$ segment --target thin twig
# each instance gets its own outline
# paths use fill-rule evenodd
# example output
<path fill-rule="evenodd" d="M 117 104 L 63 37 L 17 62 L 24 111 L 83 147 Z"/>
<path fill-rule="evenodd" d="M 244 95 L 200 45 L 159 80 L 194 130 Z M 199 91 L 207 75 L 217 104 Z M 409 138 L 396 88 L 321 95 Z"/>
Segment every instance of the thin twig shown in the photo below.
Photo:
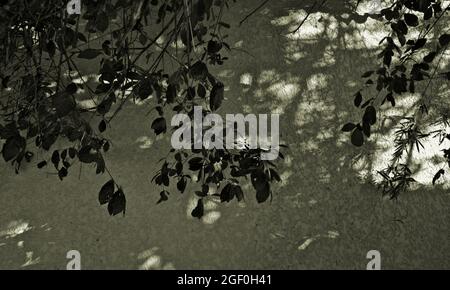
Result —
<path fill-rule="evenodd" d="M 317 0 L 309 10 L 306 16 L 305 17 L 296 29 L 290 33 L 292 33 L 295 34 L 303 25 L 306 21 L 310 15 L 313 11 L 317 4 Z M 324 6 L 327 1 L 328 0 L 323 0 L 321 4 L 318 6 L 318 10 L 319 9 Z"/>
<path fill-rule="evenodd" d="M 260 9 L 267 3 L 271 0 L 266 0 L 257 7 L 250 13 L 240 21 L 239 26 L 240 26 L 249 18 Z"/>

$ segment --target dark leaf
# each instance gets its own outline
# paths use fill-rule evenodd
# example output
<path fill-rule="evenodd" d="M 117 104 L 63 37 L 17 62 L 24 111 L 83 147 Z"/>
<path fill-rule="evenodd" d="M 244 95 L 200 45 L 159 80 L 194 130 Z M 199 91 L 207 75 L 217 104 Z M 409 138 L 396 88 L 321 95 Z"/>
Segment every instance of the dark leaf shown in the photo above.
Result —
<path fill-rule="evenodd" d="M 239 202 L 243 200 L 244 199 L 244 195 L 242 189 L 239 185 L 234 185 L 232 189 L 234 197 L 235 196 L 236 196 Z"/>
<path fill-rule="evenodd" d="M 196 171 L 202 168 L 203 164 L 203 159 L 200 157 L 194 157 L 188 161 L 189 165 L 189 169 L 193 171 Z"/>
<path fill-rule="evenodd" d="M 187 182 L 186 178 L 182 177 L 177 183 L 177 189 L 181 192 L 179 193 L 184 193 L 184 192 L 186 188 Z"/>
<path fill-rule="evenodd" d="M 196 206 L 191 213 L 192 216 L 196 218 L 201 219 L 203 217 L 204 213 L 204 209 L 203 200 L 201 199 L 199 199 Z"/>
<path fill-rule="evenodd" d="M 365 113 L 363 117 L 363 123 L 367 123 L 371 125 L 373 125 L 376 123 L 377 117 L 376 111 L 375 107 L 371 106 L 368 106 L 365 111 Z"/>
<path fill-rule="evenodd" d="M 362 130 L 361 130 L 358 128 L 354 130 L 351 136 L 351 141 L 353 145 L 357 147 L 361 147 L 364 143 L 364 138 Z"/>
<path fill-rule="evenodd" d="M 160 192 L 160 198 L 157 203 L 158 204 L 162 203 L 163 202 L 168 200 L 168 196 L 167 191 L 163 190 L 165 191 Z"/>
<path fill-rule="evenodd" d="M 122 214 L 125 215 L 126 207 L 126 199 L 124 194 L 122 190 L 120 189 L 114 193 L 111 199 L 108 204 L 108 211 L 110 215 L 114 216 L 120 213 L 124 213 Z"/>
<path fill-rule="evenodd" d="M 231 183 L 228 183 L 222 190 L 220 194 L 220 198 L 221 202 L 230 202 L 234 197 L 234 191 L 232 190 L 233 186 Z"/>
<path fill-rule="evenodd" d="M 450 34 L 444 34 L 439 37 L 439 42 L 442 47 L 447 46 L 450 41 Z"/>
<path fill-rule="evenodd" d="M 175 101 L 177 94 L 177 90 L 175 85 L 171 84 L 170 84 L 167 89 L 166 95 L 166 99 L 167 103 L 171 104 L 172 103 Z"/>
<path fill-rule="evenodd" d="M 267 183 L 265 183 L 265 184 L 261 189 L 256 192 L 256 198 L 258 203 L 262 203 L 266 201 L 270 196 L 270 185 Z"/>
<path fill-rule="evenodd" d="M 156 135 L 158 135 L 162 133 L 165 133 L 167 129 L 166 122 L 165 118 L 161 117 L 156 119 L 155 119 L 152 124 L 151 127 L 154 131 Z"/>
<path fill-rule="evenodd" d="M 60 155 L 58 151 L 56 150 L 55 150 L 52 155 L 51 160 L 51 161 L 55 167 L 56 168 L 60 167 L 59 166 L 60 159 Z"/>
<path fill-rule="evenodd" d="M 106 132 L 107 125 L 105 120 L 103 120 L 99 123 L 98 128 L 101 133 L 103 133 L 105 130 Z"/>
<path fill-rule="evenodd" d="M 434 186 L 435 184 L 445 173 L 446 172 L 442 169 L 438 171 L 434 177 L 432 182 L 433 184 Z"/>
<path fill-rule="evenodd" d="M 413 27 L 417 26 L 419 24 L 419 20 L 417 16 L 413 14 L 407 13 L 404 15 L 404 19 L 407 25 Z"/>
<path fill-rule="evenodd" d="M 74 83 L 70 83 L 66 88 L 65 90 L 67 94 L 72 95 L 76 94 L 76 93 L 78 89 L 77 85 Z"/>
<path fill-rule="evenodd" d="M 45 161 L 43 161 L 37 164 L 38 169 L 41 169 L 47 165 L 47 162 Z"/>
<path fill-rule="evenodd" d="M 224 86 L 221 82 L 217 82 L 213 87 L 211 91 L 210 98 L 210 108 L 212 111 L 216 111 L 221 105 L 224 97 Z"/>
<path fill-rule="evenodd" d="M 197 93 L 200 98 L 204 99 L 206 96 L 206 91 L 205 87 L 201 84 L 199 84 L 197 88 Z"/>
<path fill-rule="evenodd" d="M 66 167 L 62 167 L 58 172 L 58 176 L 61 181 L 66 177 L 68 176 L 68 171 Z"/>
<path fill-rule="evenodd" d="M 24 138 L 20 136 L 14 136 L 16 137 L 12 137 L 8 138 L 3 146 L 2 153 L 3 159 L 7 162 L 15 158 L 20 152 L 24 150 L 26 143 Z"/>
<path fill-rule="evenodd" d="M 108 203 L 111 199 L 114 193 L 115 185 L 114 181 L 112 180 L 109 181 L 103 185 L 99 193 L 99 197 L 98 198 L 101 205 Z"/>
<path fill-rule="evenodd" d="M 352 123 L 348 123 L 346 124 L 345 124 L 341 130 L 344 132 L 349 132 L 353 131 L 356 127 L 356 124 Z"/>
<path fill-rule="evenodd" d="M 354 105 L 357 107 L 359 107 L 361 104 L 363 100 L 362 94 L 359 92 L 358 91 L 355 95 L 354 101 Z"/>

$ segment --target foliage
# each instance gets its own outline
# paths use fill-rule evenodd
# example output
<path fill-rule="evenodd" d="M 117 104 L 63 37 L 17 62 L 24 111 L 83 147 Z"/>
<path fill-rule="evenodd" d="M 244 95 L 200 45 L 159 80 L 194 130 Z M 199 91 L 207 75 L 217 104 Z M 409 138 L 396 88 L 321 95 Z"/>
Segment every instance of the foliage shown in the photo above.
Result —
<path fill-rule="evenodd" d="M 449 66 L 442 63 L 450 41 L 450 35 L 444 29 L 439 36 L 435 34 L 439 24 L 448 23 L 448 7 L 442 7 L 441 1 L 431 0 L 398 0 L 388 7 L 381 10 L 373 16 L 390 28 L 390 33 L 379 42 L 382 47 L 381 52 L 377 55 L 382 64 L 374 70 L 365 72 L 362 76 L 365 82 L 364 86 L 354 96 L 354 105 L 363 111 L 362 120 L 358 123 L 348 123 L 342 127 L 342 131 L 351 133 L 351 143 L 358 147 L 363 146 L 366 139 L 371 137 L 374 125 L 378 123 L 376 118 L 383 106 L 390 106 L 395 107 L 399 99 L 410 94 L 420 93 L 420 101 L 411 108 L 407 108 L 413 114 L 408 114 L 398 121 L 394 140 L 395 150 L 390 166 L 378 173 L 385 179 L 382 184 L 383 192 L 392 198 L 396 198 L 400 192 L 407 189 L 409 184 L 415 180 L 411 178 L 412 173 L 408 163 L 404 163 L 414 148 L 419 152 L 424 148 L 422 140 L 430 137 L 435 138 L 438 143 L 442 145 L 444 139 L 450 139 L 450 135 L 446 133 L 449 127 L 448 118 L 448 110 L 443 109 L 440 105 L 432 102 L 433 94 L 428 91 L 432 81 L 450 80 L 450 71 L 442 71 L 442 67 L 447 70 Z M 446 171 L 441 168 L 433 180 L 433 185 Z M 444 151 L 443 161 L 447 161 L 450 148 Z M 440 128 L 430 132 L 423 132 L 432 126 Z M 369 97 L 374 89 L 375 96 Z"/>
<path fill-rule="evenodd" d="M 150 100 L 151 110 L 157 115 L 148 127 L 157 135 L 168 133 L 171 114 L 184 113 L 192 117 L 194 106 L 202 106 L 204 114 L 220 110 L 224 101 L 224 84 L 210 71 L 227 61 L 227 51 L 231 50 L 227 40 L 227 31 L 231 26 L 222 20 L 232 0 L 84 0 L 82 16 L 66 14 L 67 1 L 53 0 L 0 0 L 0 76 L 1 80 L 0 101 L 0 139 L 4 141 L 2 156 L 6 162 L 10 162 L 18 174 L 23 162 L 31 162 L 37 152 L 48 152 L 43 160 L 38 160 L 37 167 L 41 169 L 51 167 L 60 180 L 64 180 L 72 171 L 75 164 L 88 164 L 94 167 L 97 174 L 109 174 L 108 180 L 99 191 L 99 204 L 106 205 L 111 215 L 125 213 L 126 200 L 124 191 L 107 167 L 106 154 L 114 143 L 103 136 L 129 100 Z M 394 106 L 407 92 L 414 93 L 421 87 L 423 97 L 414 114 L 404 119 L 399 125 L 395 140 L 396 152 L 389 168 L 380 172 L 384 179 L 383 192 L 394 198 L 412 182 L 411 171 L 404 162 L 405 152 L 421 148 L 421 139 L 432 137 L 440 142 L 449 137 L 445 130 L 449 127 L 448 112 L 442 111 L 439 118 L 429 121 L 443 128 L 432 132 L 424 132 L 426 125 L 423 121 L 430 110 L 435 110 L 426 91 L 434 79 L 449 79 L 450 72 L 439 71 L 438 66 L 450 43 L 450 36 L 445 32 L 436 37 L 433 29 L 445 21 L 448 9 L 435 0 L 398 0 L 374 16 L 385 23 L 392 31 L 380 43 L 382 49 L 377 58 L 382 62 L 377 69 L 364 73 L 365 86 L 354 95 L 354 105 L 362 111 L 362 121 L 345 124 L 343 131 L 351 133 L 351 142 L 361 147 L 372 134 L 374 126 L 380 122 L 379 113 L 382 106 Z M 225 150 L 204 149 L 172 150 L 161 160 L 161 166 L 151 180 L 161 188 L 159 203 L 167 201 L 172 189 L 184 193 L 189 183 L 199 183 L 195 194 L 200 198 L 191 216 L 202 218 L 204 199 L 211 198 L 211 187 L 218 187 L 217 195 L 222 202 L 245 199 L 241 184 L 248 177 L 256 193 L 256 200 L 264 203 L 272 196 L 271 184 L 281 180 L 274 163 L 260 159 L 261 149 Z M 82 76 L 78 66 L 80 62 L 87 62 L 98 68 L 99 82 L 94 88 L 81 78 L 81 84 L 74 79 Z M 82 89 L 96 105 L 87 109 L 79 106 L 78 94 Z M 444 161 L 450 165 L 450 147 L 443 155 Z M 435 176 L 433 184 L 446 172 L 442 169 Z M 376 96 L 368 98 L 370 89 L 375 89 Z M 419 30 L 418 37 L 412 37 L 411 30 Z M 56 148 L 62 139 L 68 146 Z"/>
<path fill-rule="evenodd" d="M 158 115 L 149 126 L 157 136 L 168 132 L 167 122 L 173 112 L 192 115 L 194 106 L 202 106 L 204 114 L 219 110 L 224 98 L 224 84 L 210 72 L 210 66 L 220 66 L 227 60 L 226 53 L 230 48 L 226 41 L 226 31 L 231 26 L 221 20 L 231 0 L 140 0 L 109 0 L 83 1 L 83 15 L 66 15 L 67 1 L 51 0 L 2 0 L 0 14 L 0 76 L 2 81 L 0 137 L 5 140 L 2 152 L 4 160 L 13 164 L 17 174 L 23 161 L 31 162 L 35 150 L 49 151 L 49 159 L 38 162 L 38 168 L 45 168 L 50 163 L 61 180 L 67 177 L 76 163 L 94 165 L 97 174 L 108 173 L 111 179 L 99 191 L 99 204 L 107 204 L 110 215 L 125 213 L 126 201 L 123 189 L 107 168 L 105 156 L 113 143 L 103 135 L 127 101 L 152 99 L 153 110 Z M 171 151 L 161 162 L 161 168 L 152 180 L 162 188 L 158 203 L 168 199 L 171 184 L 176 183 L 177 190 L 183 193 L 193 178 L 200 184 L 198 208 L 191 215 L 201 218 L 203 199 L 212 198 L 208 194 L 209 185 L 214 185 L 223 188 L 219 195 L 222 201 L 242 200 L 244 196 L 238 180 L 249 176 L 255 189 L 258 202 L 265 202 L 271 195 L 270 182 L 281 180 L 273 163 L 260 160 L 260 150 L 244 150 L 237 152 L 204 149 L 198 150 Z M 81 60 L 98 66 L 99 84 L 93 88 L 86 82 L 76 83 L 73 79 L 82 75 L 78 67 Z M 78 104 L 77 93 L 80 89 L 86 91 L 92 100 L 99 99 L 94 108 L 82 109 Z M 63 139 L 70 144 L 67 148 L 55 148 L 58 141 Z M 174 69 L 165 69 L 169 61 Z M 99 119 L 98 125 L 92 122 Z"/>

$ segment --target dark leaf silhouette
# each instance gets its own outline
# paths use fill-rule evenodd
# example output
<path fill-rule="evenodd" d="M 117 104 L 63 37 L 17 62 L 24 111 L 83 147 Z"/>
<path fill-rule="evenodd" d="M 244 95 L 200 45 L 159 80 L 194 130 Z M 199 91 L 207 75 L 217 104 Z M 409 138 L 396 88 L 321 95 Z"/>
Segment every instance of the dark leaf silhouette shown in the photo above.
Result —
<path fill-rule="evenodd" d="M 450 34 L 444 34 L 439 37 L 439 42 L 442 47 L 443 47 L 449 44 L 450 40 Z"/>
<path fill-rule="evenodd" d="M 201 199 L 199 199 L 196 206 L 192 211 L 191 213 L 192 217 L 200 219 L 203 217 L 204 213 L 204 209 L 203 200 Z"/>
<path fill-rule="evenodd" d="M 234 194 L 235 192 L 231 189 L 233 189 L 233 185 L 229 183 L 221 190 L 220 196 L 221 202 L 229 202 L 234 198 Z"/>
<path fill-rule="evenodd" d="M 122 190 L 118 189 L 113 195 L 108 204 L 108 211 L 110 215 L 114 216 L 120 213 L 124 213 L 122 214 L 125 215 L 126 207 L 126 199 L 124 194 Z"/>
<path fill-rule="evenodd" d="M 445 171 L 442 169 L 438 171 L 433 178 L 432 184 L 435 185 L 438 180 L 445 174 Z"/>
<path fill-rule="evenodd" d="M 41 169 L 47 165 L 47 162 L 46 161 L 42 161 L 38 163 L 37 166 L 40 170 Z"/>
<path fill-rule="evenodd" d="M 354 105 L 357 107 L 359 107 L 361 104 L 363 100 L 362 94 L 359 92 L 357 93 L 356 94 L 354 100 Z"/>
<path fill-rule="evenodd" d="M 186 189 L 187 181 L 185 177 L 182 177 L 177 183 L 177 189 L 182 193 L 184 193 L 185 189 Z"/>
<path fill-rule="evenodd" d="M 167 128 L 166 122 L 165 118 L 161 117 L 156 119 L 155 119 L 152 124 L 151 127 L 156 135 L 159 135 L 166 132 Z"/>
<path fill-rule="evenodd" d="M 102 186 L 101 191 L 100 189 L 98 200 L 99 198 L 99 203 L 102 205 L 108 203 L 111 199 L 114 193 L 115 185 L 114 181 L 112 180 L 110 180 Z"/>
<path fill-rule="evenodd" d="M 24 138 L 19 136 L 14 136 L 16 137 L 10 137 L 10 138 L 6 140 L 5 144 L 3 145 L 2 154 L 3 158 L 6 162 L 10 161 L 16 157 L 25 147 L 25 140 Z"/>
<path fill-rule="evenodd" d="M 361 130 L 358 128 L 354 130 L 351 136 L 351 141 L 354 146 L 361 147 L 364 143 L 364 138 L 362 130 Z"/>
<path fill-rule="evenodd" d="M 160 192 L 160 198 L 157 203 L 158 204 L 162 203 L 163 202 L 168 200 L 168 192 L 164 190 L 165 191 Z"/>
<path fill-rule="evenodd" d="M 419 25 L 419 20 L 417 16 L 413 14 L 407 13 L 404 16 L 405 21 L 408 26 L 414 27 L 418 25 Z"/>
<path fill-rule="evenodd" d="M 341 131 L 346 132 L 350 132 L 352 131 L 356 128 L 356 124 L 352 123 L 349 123 L 345 124 L 341 130 Z"/>
<path fill-rule="evenodd" d="M 215 84 L 211 91 L 210 98 L 210 107 L 212 111 L 215 111 L 220 108 L 221 105 L 224 97 L 224 86 L 223 84 L 219 82 L 220 83 Z"/>

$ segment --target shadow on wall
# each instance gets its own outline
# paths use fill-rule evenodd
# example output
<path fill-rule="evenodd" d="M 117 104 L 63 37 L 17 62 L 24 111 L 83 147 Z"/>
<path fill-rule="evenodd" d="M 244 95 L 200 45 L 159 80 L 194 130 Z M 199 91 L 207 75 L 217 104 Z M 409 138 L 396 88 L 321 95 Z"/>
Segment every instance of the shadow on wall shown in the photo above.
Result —
<path fill-rule="evenodd" d="M 148 112 L 145 103 L 127 107 L 109 133 L 115 142 L 108 158 L 111 167 L 129 193 L 127 221 L 113 220 L 91 211 L 102 211 L 95 205 L 74 209 L 66 215 L 86 218 L 69 226 L 73 231 L 81 231 L 75 239 L 80 244 L 90 237 L 92 244 L 84 244 L 83 252 L 104 256 L 94 266 L 120 267 L 119 257 L 140 269 L 207 268 L 361 268 L 361 261 L 369 249 L 380 249 L 387 268 L 441 268 L 449 265 L 448 222 L 448 203 L 450 196 L 443 187 L 428 188 L 437 165 L 431 162 L 440 148 L 435 148 L 416 163 L 427 170 L 416 178 L 424 184 L 401 196 L 399 201 L 383 202 L 374 184 L 377 179 L 376 172 L 390 161 L 392 134 L 397 120 L 419 96 L 411 95 L 393 109 L 384 107 L 380 115 L 380 124 L 361 150 L 350 145 L 349 137 L 341 132 L 342 124 L 361 118 L 358 110 L 352 108 L 353 95 L 361 86 L 361 73 L 375 68 L 379 41 L 387 34 L 383 25 L 364 11 L 372 8 L 360 6 L 360 14 L 354 12 L 355 1 L 330 0 L 317 11 L 313 11 L 298 32 L 292 33 L 306 16 L 315 1 L 273 0 L 239 28 L 237 22 L 254 8 L 257 1 L 239 1 L 226 20 L 234 27 L 229 40 L 233 47 L 229 61 L 215 71 L 226 85 L 226 101 L 218 113 L 280 113 L 281 140 L 290 147 L 279 167 L 283 181 L 275 186 L 273 203 L 256 206 L 252 186 L 245 186 L 246 202 L 222 205 L 212 197 L 205 205 L 205 215 L 200 223 L 189 215 L 197 201 L 193 193 L 181 197 L 171 196 L 170 205 L 153 206 L 158 197 L 158 189 L 148 181 L 161 154 L 165 154 L 169 145 L 167 138 L 158 140 L 150 133 Z M 0 251 L 5 247 L 19 247 L 19 235 L 34 229 L 26 222 L 19 221 L 0 229 Z M 80 185 L 76 178 L 67 180 L 77 191 L 95 192 L 101 182 L 87 175 L 83 174 L 86 184 Z M 23 265 L 40 262 L 39 257 L 29 249 L 20 255 L 26 257 Z M 448 93 L 448 84 L 436 83 L 432 90 Z M 88 204 L 94 203 L 95 194 L 80 194 Z M 80 105 L 87 107 L 95 105 L 96 99 L 80 100 Z M 107 256 L 115 246 L 115 260 L 109 264 Z M 89 227 L 93 218 L 99 223 L 95 230 Z M 96 75 L 88 75 L 86 81 L 96 82 Z M 144 129 L 129 124 L 149 124 Z M 61 227 L 65 226 L 59 219 L 53 218 Z M 63 221 L 73 223 L 67 216 Z M 445 100 L 445 94 L 436 97 Z M 73 206 L 67 200 L 65 206 Z"/>

